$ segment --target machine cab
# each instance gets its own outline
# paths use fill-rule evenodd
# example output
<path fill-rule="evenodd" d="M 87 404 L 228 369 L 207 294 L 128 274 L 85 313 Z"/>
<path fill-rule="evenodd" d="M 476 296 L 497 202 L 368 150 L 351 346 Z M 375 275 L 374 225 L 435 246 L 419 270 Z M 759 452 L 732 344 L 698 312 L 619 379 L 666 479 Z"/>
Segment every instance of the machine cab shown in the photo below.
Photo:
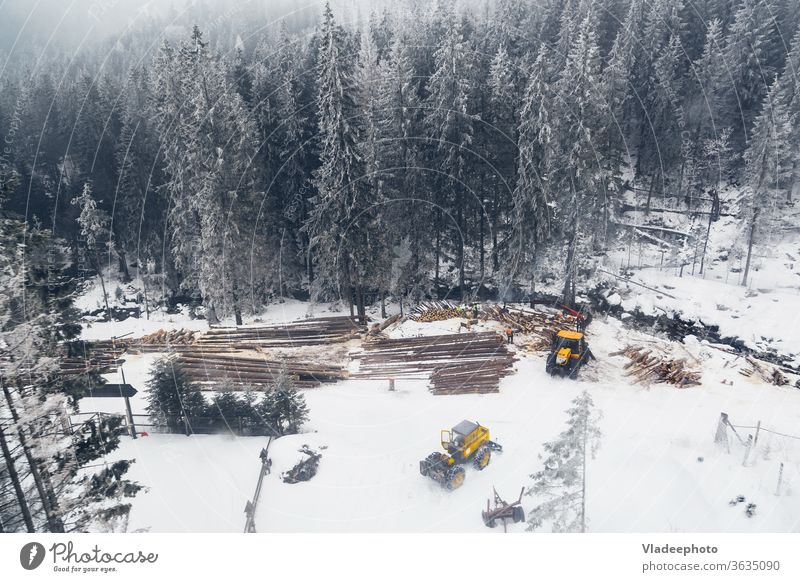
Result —
<path fill-rule="evenodd" d="M 580 358 L 584 350 L 584 333 L 570 330 L 561 330 L 556 334 L 553 344 L 553 352 L 555 355 L 556 364 L 561 365 L 565 365 L 569 363 L 570 359 L 576 359 Z"/>

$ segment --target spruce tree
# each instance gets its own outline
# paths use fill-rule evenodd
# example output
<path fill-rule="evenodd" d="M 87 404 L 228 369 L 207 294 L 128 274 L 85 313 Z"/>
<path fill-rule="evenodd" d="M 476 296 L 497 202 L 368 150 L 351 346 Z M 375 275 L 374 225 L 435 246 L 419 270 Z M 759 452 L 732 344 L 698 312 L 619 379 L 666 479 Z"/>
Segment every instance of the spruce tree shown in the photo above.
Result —
<path fill-rule="evenodd" d="M 373 254 L 375 243 L 381 239 L 380 225 L 377 219 L 376 194 L 364 176 L 364 161 L 360 148 L 363 132 L 354 77 L 354 56 L 349 50 L 349 42 L 345 33 L 336 23 L 330 7 L 327 3 L 321 28 L 317 70 L 319 82 L 317 92 L 320 167 L 314 172 L 314 184 L 318 192 L 312 200 L 312 207 L 304 228 L 310 235 L 315 264 L 314 298 L 346 298 L 357 306 L 359 316 L 365 318 L 365 296 L 370 267 L 387 259 L 379 254 Z"/>
<path fill-rule="evenodd" d="M 539 504 L 528 513 L 528 531 L 534 531 L 550 523 L 553 532 L 564 533 L 585 532 L 588 521 L 586 502 L 587 463 L 598 451 L 601 434 L 598 425 L 601 415 L 596 410 L 589 392 L 585 391 L 572 401 L 572 406 L 568 411 L 567 429 L 560 434 L 558 439 L 544 444 L 543 469 L 531 475 L 534 483 L 526 490 L 526 494 L 534 497 Z"/>

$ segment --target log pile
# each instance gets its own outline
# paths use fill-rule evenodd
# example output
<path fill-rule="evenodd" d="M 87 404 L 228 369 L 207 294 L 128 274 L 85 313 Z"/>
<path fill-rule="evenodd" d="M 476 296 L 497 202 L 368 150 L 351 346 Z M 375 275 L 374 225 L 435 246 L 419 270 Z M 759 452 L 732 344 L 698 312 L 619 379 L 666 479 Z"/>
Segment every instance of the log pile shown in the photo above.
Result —
<path fill-rule="evenodd" d="M 232 349 L 254 349 L 258 347 L 266 347 L 285 348 L 341 342 L 358 337 L 363 333 L 365 326 L 357 317 L 345 317 L 336 316 L 302 320 L 283 324 L 259 326 L 244 326 L 229 328 L 212 328 L 194 340 L 196 345 L 219 350 Z"/>
<path fill-rule="evenodd" d="M 129 350 L 139 352 L 156 352 L 163 351 L 167 348 L 172 348 L 192 345 L 195 341 L 196 336 L 198 332 L 183 329 L 177 330 L 162 330 L 157 331 L 135 339 L 131 339 L 127 342 Z"/>
<path fill-rule="evenodd" d="M 401 378 L 430 379 L 430 391 L 435 394 L 454 394 L 498 392 L 500 379 L 511 373 L 515 358 L 507 349 L 505 342 L 499 335 L 490 332 L 472 334 L 468 333 L 393 339 L 376 338 L 366 342 L 362 352 L 354 356 L 359 363 L 358 373 L 350 374 L 352 378 L 386 379 Z"/>
<path fill-rule="evenodd" d="M 751 377 L 756 376 L 762 379 L 766 383 L 781 386 L 789 384 L 789 379 L 776 367 L 760 362 L 749 356 L 746 356 L 746 360 L 750 367 L 738 370 L 740 374 L 746 377 Z"/>
<path fill-rule="evenodd" d="M 397 314 L 387 318 L 386 320 L 381 323 L 376 323 L 369 329 L 368 335 L 373 336 L 381 334 L 385 329 L 397 322 L 401 320 L 401 314 Z"/>
<path fill-rule="evenodd" d="M 343 367 L 330 364 L 321 364 L 288 359 L 281 361 L 271 360 L 254 352 L 237 351 L 221 352 L 209 352 L 195 346 L 181 349 L 176 359 L 192 380 L 202 389 L 215 390 L 222 386 L 265 388 L 272 385 L 285 364 L 296 388 L 316 388 L 323 383 L 334 382 L 347 378 L 347 372 Z"/>
<path fill-rule="evenodd" d="M 127 346 L 124 341 L 98 340 L 99 341 L 73 343 L 71 349 L 59 361 L 60 370 L 62 374 L 68 376 L 85 374 L 91 372 L 106 374 L 116 372 L 119 366 L 124 361 L 120 358 L 124 353 Z"/>
<path fill-rule="evenodd" d="M 422 322 L 430 322 L 441 321 L 453 318 L 461 317 L 465 314 L 459 312 L 456 305 L 446 301 L 425 301 L 420 303 L 415 307 L 411 317 L 412 320 Z"/>
<path fill-rule="evenodd" d="M 563 329 L 575 329 L 576 321 L 574 316 L 555 311 L 525 311 L 513 309 L 504 309 L 497 305 L 484 306 L 484 317 L 509 325 L 519 333 L 527 335 L 529 339 L 524 345 L 535 351 L 550 351 L 553 335 Z"/>
<path fill-rule="evenodd" d="M 687 368 L 685 359 L 672 359 L 666 356 L 638 346 L 628 346 L 622 350 L 608 354 L 612 356 L 624 355 L 629 358 L 629 362 L 624 365 L 625 375 L 632 378 L 638 383 L 644 384 L 653 383 L 669 383 L 681 388 L 700 384 L 701 374 Z"/>

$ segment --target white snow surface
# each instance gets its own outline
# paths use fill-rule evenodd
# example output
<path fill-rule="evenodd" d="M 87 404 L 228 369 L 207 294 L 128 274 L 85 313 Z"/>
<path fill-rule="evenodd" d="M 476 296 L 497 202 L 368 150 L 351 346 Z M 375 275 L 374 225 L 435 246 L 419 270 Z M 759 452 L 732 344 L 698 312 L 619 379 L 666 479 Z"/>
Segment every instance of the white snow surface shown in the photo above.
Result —
<path fill-rule="evenodd" d="M 800 389 L 767 385 L 737 373 L 742 361 L 694 340 L 678 345 L 626 330 L 614 320 L 593 322 L 588 339 L 598 360 L 585 369 L 578 381 L 551 378 L 545 373 L 543 355 L 521 353 L 516 372 L 502 381 L 500 394 L 432 396 L 423 380 L 398 380 L 395 393 L 382 381 L 350 380 L 304 392 L 312 415 L 302 434 L 279 438 L 271 444 L 272 473 L 266 477 L 255 520 L 258 532 L 489 532 L 479 516 L 494 488 L 507 500 L 516 499 L 522 487 L 530 484 L 529 475 L 541 468 L 542 444 L 555 438 L 564 429 L 569 402 L 586 388 L 603 414 L 601 449 L 588 466 L 587 494 L 590 531 L 644 532 L 757 531 L 800 532 L 800 441 L 762 432 L 745 468 L 744 449 L 731 433 L 730 453 L 718 449 L 712 442 L 720 412 L 727 412 L 735 425 L 754 426 L 759 419 L 764 427 L 784 433 L 800 434 Z M 260 437 L 152 435 L 135 440 L 125 437 L 112 458 L 136 458 L 128 476 L 149 487 L 133 500 L 129 531 L 243 531 L 245 502 L 252 497 L 260 467 L 258 455 L 268 439 Z M 464 486 L 451 493 L 418 473 L 419 460 L 439 448 L 439 431 L 465 419 L 476 420 L 489 427 L 495 440 L 505 447 L 481 473 L 469 465 Z M 703 373 L 703 385 L 680 390 L 670 385 L 639 386 L 623 375 L 624 357 L 607 355 L 627 344 L 646 342 L 685 358 Z M 303 456 L 297 451 L 304 443 L 323 454 L 318 474 L 307 483 L 285 484 L 279 477 Z M 130 357 L 125 364 L 126 379 L 142 392 L 134 399 L 134 412 L 143 411 L 147 370 L 155 355 Z M 391 330 L 392 336 L 454 332 L 452 321 L 433 324 L 406 323 Z M 739 494 L 758 506 L 756 517 L 746 518 L 743 503 L 732 507 L 727 502 Z M 116 399 L 83 400 L 83 411 L 102 400 L 108 411 L 123 406 Z M 781 496 L 775 496 L 779 464 L 785 463 Z M 524 495 L 523 508 L 530 510 L 537 500 Z M 509 525 L 509 531 L 524 532 L 525 524 Z M 742 428 L 742 438 L 755 431 Z"/>

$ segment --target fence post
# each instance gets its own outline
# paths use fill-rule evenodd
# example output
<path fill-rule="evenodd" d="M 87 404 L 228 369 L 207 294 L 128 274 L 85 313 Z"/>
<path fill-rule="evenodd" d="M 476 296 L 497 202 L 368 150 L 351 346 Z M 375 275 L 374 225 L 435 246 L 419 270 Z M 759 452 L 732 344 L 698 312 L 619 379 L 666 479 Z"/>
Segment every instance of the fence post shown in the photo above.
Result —
<path fill-rule="evenodd" d="M 721 412 L 715 436 L 715 444 L 726 449 L 728 453 L 730 452 L 729 443 L 727 432 L 728 416 L 725 412 Z"/>
<path fill-rule="evenodd" d="M 753 444 L 754 449 L 757 445 L 759 434 L 761 427 L 761 423 L 760 419 L 757 423 L 755 435 L 753 443 Z"/>
<path fill-rule="evenodd" d="M 254 517 L 261 492 L 264 477 L 270 472 L 272 463 L 268 456 L 268 450 L 273 437 L 270 437 L 266 447 L 262 449 L 259 455 L 262 464 L 255 492 L 252 501 L 247 501 L 245 509 L 245 513 L 247 517 L 245 526 L 244 533 L 256 533 Z"/>
<path fill-rule="evenodd" d="M 775 496 L 780 496 L 780 492 L 782 483 L 783 472 L 784 468 L 784 464 L 785 463 L 781 462 L 779 468 L 779 472 L 776 490 Z"/>
<path fill-rule="evenodd" d="M 747 466 L 747 463 L 750 452 L 753 445 L 753 435 L 748 435 L 747 441 L 745 445 L 745 451 L 742 466 Z"/>

